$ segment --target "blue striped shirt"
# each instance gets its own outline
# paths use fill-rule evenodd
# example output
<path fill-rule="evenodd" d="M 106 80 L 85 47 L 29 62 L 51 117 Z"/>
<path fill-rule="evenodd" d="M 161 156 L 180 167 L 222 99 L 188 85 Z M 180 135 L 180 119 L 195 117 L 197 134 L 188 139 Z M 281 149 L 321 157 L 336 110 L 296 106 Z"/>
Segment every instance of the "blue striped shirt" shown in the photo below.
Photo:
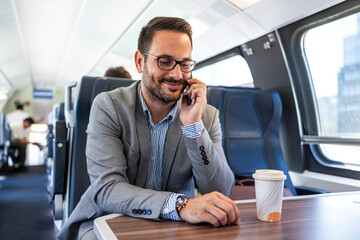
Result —
<path fill-rule="evenodd" d="M 142 106 L 144 113 L 147 118 L 149 128 L 150 136 L 151 160 L 147 174 L 145 188 L 150 189 L 157 190 L 161 190 L 162 180 L 162 168 L 163 156 L 166 134 L 169 126 L 172 122 L 176 113 L 177 109 L 177 103 L 174 107 L 165 118 L 156 124 L 153 123 L 150 112 L 145 102 L 141 93 L 141 86 L 139 92 Z M 181 220 L 181 218 L 179 217 L 175 208 L 175 204 L 177 197 L 182 194 L 173 193 L 169 196 L 164 205 L 161 212 L 161 217 L 163 218 L 175 220 Z M 190 138 L 195 138 L 199 137 L 205 128 L 201 119 L 200 121 L 194 124 L 184 127 L 182 127 L 183 135 Z"/>
<path fill-rule="evenodd" d="M 148 121 L 150 136 L 151 159 L 147 175 L 146 181 L 145 188 L 156 190 L 161 190 L 162 180 L 162 165 L 164 146 L 167 131 L 169 126 L 173 120 L 177 109 L 177 105 L 173 108 L 165 118 L 156 124 L 153 123 L 150 112 L 145 102 L 141 96 L 141 101 L 143 109 Z"/>

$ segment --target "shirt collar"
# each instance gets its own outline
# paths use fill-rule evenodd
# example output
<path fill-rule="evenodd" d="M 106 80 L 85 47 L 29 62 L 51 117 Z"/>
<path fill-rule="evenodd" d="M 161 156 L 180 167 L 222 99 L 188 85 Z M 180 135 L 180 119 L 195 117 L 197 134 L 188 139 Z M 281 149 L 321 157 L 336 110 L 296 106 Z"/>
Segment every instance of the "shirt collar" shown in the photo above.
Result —
<path fill-rule="evenodd" d="M 144 99 L 143 98 L 141 91 L 141 82 L 139 85 L 139 94 L 142 106 L 143 111 L 148 120 L 153 124 L 151 117 L 150 111 L 149 110 L 146 104 Z M 173 120 L 175 115 L 178 107 L 178 104 L 175 104 L 175 105 L 172 109 L 167 116 L 158 123 L 159 124 L 166 120 L 169 120 L 169 123 L 170 125 Z"/>

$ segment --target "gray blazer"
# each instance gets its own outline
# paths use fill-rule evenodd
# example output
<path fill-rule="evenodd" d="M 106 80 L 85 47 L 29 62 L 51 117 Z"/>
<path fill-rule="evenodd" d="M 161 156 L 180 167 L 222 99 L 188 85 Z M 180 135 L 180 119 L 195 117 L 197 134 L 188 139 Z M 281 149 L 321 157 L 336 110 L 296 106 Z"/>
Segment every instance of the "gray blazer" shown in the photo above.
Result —
<path fill-rule="evenodd" d="M 84 194 L 59 234 L 58 239 L 75 239 L 93 228 L 93 219 L 109 213 L 120 213 L 135 217 L 159 220 L 163 204 L 171 193 L 183 193 L 190 197 L 194 197 L 195 182 L 201 194 L 217 191 L 229 196 L 234 184 L 234 176 L 227 163 L 222 147 L 222 134 L 217 109 L 207 105 L 202 118 L 205 128 L 204 132 L 198 139 L 190 139 L 183 136 L 178 111 L 167 132 L 164 151 L 162 175 L 162 191 L 156 191 L 144 188 L 151 155 L 150 150 L 150 138 L 147 120 L 141 105 L 138 88 L 141 81 L 139 81 L 126 88 L 119 88 L 109 92 L 99 94 L 95 99 L 92 105 L 87 133 L 88 134 L 86 150 L 87 162 L 87 168 L 91 184 Z"/>

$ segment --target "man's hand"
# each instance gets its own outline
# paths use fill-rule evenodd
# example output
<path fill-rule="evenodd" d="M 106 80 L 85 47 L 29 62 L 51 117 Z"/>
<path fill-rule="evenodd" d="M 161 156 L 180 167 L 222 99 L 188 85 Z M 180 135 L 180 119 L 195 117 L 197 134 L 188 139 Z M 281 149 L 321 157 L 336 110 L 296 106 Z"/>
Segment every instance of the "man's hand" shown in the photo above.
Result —
<path fill-rule="evenodd" d="M 195 100 L 194 104 L 188 106 L 187 101 L 185 97 L 182 97 L 182 102 L 180 116 L 180 121 L 182 122 L 183 126 L 187 126 L 197 122 L 201 120 L 202 115 L 207 103 L 206 94 L 206 84 L 197 79 L 188 79 L 187 82 L 190 86 L 190 87 L 187 92 L 188 96 L 192 99 L 196 99 Z"/>
<path fill-rule="evenodd" d="M 235 223 L 236 224 L 240 224 L 240 214 L 239 210 L 234 202 L 229 198 L 218 192 L 214 192 L 195 198 L 189 199 L 186 206 L 180 210 L 180 217 L 187 222 L 195 224 L 196 223 L 206 222 L 211 224 L 215 226 L 215 227 L 227 225 Z"/>
<path fill-rule="evenodd" d="M 32 144 L 38 146 L 39 150 L 41 150 L 45 147 L 40 144 L 41 143 L 36 142 L 32 142 Z"/>

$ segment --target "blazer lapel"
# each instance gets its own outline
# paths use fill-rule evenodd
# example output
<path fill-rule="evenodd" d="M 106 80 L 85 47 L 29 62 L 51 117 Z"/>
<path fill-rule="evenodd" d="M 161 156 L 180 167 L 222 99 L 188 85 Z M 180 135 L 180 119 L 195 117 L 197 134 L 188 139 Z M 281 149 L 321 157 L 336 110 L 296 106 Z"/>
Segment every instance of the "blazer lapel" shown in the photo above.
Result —
<path fill-rule="evenodd" d="M 179 109 L 176 114 L 175 118 L 171 124 L 170 125 L 167 132 L 164 149 L 163 163 L 162 174 L 162 188 L 163 192 L 166 189 L 169 175 L 172 167 L 176 152 L 177 151 L 179 142 L 182 135 L 181 124 L 179 116 Z"/>
<path fill-rule="evenodd" d="M 138 91 L 136 92 L 137 96 L 136 111 L 135 116 L 137 136 L 139 141 L 141 151 L 140 154 L 140 161 L 137 172 L 136 181 L 136 186 L 144 187 L 146 182 L 147 170 L 149 167 L 150 160 L 151 156 L 150 141 L 150 136 L 149 129 L 146 117 L 143 111 L 138 93 L 140 92 Z"/>

